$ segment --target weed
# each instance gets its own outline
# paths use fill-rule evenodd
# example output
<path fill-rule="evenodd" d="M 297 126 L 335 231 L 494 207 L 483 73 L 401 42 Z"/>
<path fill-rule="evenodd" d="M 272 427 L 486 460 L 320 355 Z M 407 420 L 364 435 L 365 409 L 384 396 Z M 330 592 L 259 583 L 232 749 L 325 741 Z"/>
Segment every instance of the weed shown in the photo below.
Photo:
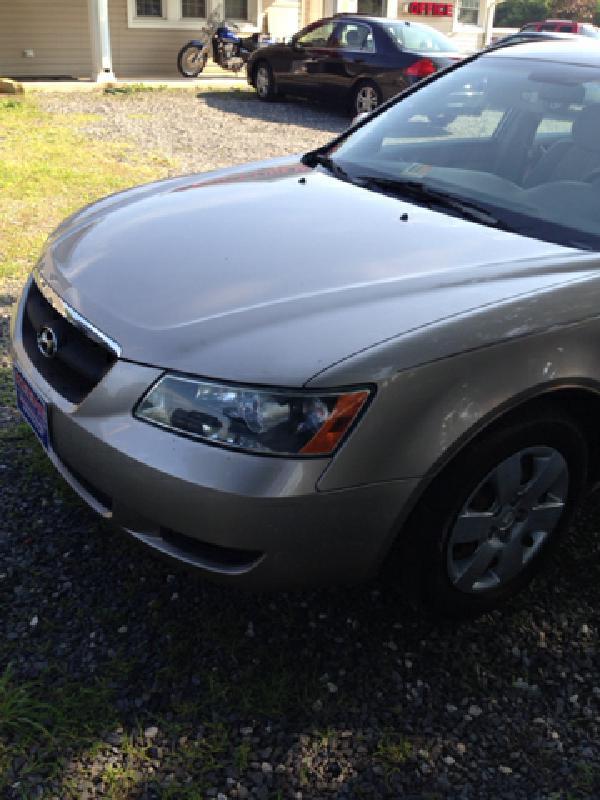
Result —
<path fill-rule="evenodd" d="M 17 100 L 12 98 L 10 99 L 4 99 L 0 100 L 0 110 L 14 110 L 19 111 L 23 110 L 24 106 L 22 100 Z"/>
<path fill-rule="evenodd" d="M 251 747 L 249 743 L 244 741 L 236 748 L 235 755 L 235 765 L 239 773 L 243 773 L 247 770 L 249 762 L 249 756 L 251 751 Z"/>
<path fill-rule="evenodd" d="M 408 739 L 391 734 L 387 734 L 380 739 L 375 751 L 374 758 L 381 763 L 388 778 L 395 773 L 400 772 L 404 765 L 411 756 L 413 752 L 413 745 Z"/>
<path fill-rule="evenodd" d="M 164 84 L 155 85 L 151 85 L 140 83 L 136 83 L 132 84 L 125 84 L 118 86 L 108 86 L 103 89 L 105 94 L 114 95 L 129 95 L 133 94 L 157 91 L 164 91 L 169 88 Z"/>
<path fill-rule="evenodd" d="M 66 764 L 55 755 L 74 746 L 91 746 L 101 732 L 117 724 L 112 707 L 110 690 L 101 682 L 88 686 L 72 682 L 57 674 L 40 676 L 40 680 L 19 683 L 12 670 L 9 666 L 0 677 L 0 766 L 11 763 L 15 757 L 23 757 L 25 761 L 22 770 L 50 778 L 60 773 Z M 11 780 L 8 769 L 0 769 L 0 796 Z"/>

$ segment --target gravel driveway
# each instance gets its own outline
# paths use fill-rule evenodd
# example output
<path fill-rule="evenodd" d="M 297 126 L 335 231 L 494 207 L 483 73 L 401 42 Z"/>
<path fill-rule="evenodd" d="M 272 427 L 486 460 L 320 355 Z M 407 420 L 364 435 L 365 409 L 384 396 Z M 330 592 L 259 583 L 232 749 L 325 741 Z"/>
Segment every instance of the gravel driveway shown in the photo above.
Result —
<path fill-rule="evenodd" d="M 203 171 L 233 164 L 305 151 L 325 143 L 349 124 L 349 118 L 341 112 L 333 113 L 325 108 L 299 101 L 265 104 L 258 101 L 253 90 L 204 90 L 197 95 L 188 90 L 140 92 L 132 95 L 72 94 L 39 95 L 39 106 L 45 110 L 63 113 L 83 112 L 98 115 L 98 119 L 85 126 L 89 135 L 100 138 L 131 139 L 139 148 L 169 156 L 178 161 L 174 173 Z"/>
<path fill-rule="evenodd" d="M 19 758 L 0 763 L 8 782 L 5 798 L 72 797 L 299 800 L 337 798 L 544 799 L 600 797 L 600 676 L 598 666 L 600 575 L 599 501 L 590 499 L 561 550 L 559 564 L 507 609 L 459 627 L 435 625 L 408 608 L 395 593 L 377 584 L 356 589 L 253 597 L 216 587 L 149 555 L 96 517 L 54 476 L 33 439 L 15 435 L 7 408 L 0 420 L 0 604 L 0 672 L 11 661 L 14 684 L 44 703 L 41 718 L 54 736 L 50 757 L 40 758 L 41 733 L 34 734 Z M 133 139 L 138 147 L 173 155 L 183 172 L 312 148 L 343 128 L 346 118 L 306 104 L 260 105 L 252 95 L 152 93 L 120 97 L 82 94 L 40 96 L 40 106 L 53 111 L 96 113 L 87 128 L 89 136 Z M 6 306 L 17 287 L 9 287 L 0 301 Z M 0 716 L 7 706 L 0 686 Z"/>

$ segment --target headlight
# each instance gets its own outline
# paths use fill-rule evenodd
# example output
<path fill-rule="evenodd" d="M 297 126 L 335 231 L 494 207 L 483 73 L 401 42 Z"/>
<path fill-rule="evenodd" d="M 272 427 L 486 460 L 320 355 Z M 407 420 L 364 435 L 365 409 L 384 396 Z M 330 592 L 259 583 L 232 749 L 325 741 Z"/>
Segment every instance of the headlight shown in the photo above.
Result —
<path fill-rule="evenodd" d="M 369 390 L 361 389 L 345 392 L 294 392 L 225 385 L 166 374 L 140 400 L 133 414 L 143 420 L 204 441 L 232 448 L 266 454 L 312 456 L 330 454 L 342 440 L 364 407 L 370 394 Z"/>

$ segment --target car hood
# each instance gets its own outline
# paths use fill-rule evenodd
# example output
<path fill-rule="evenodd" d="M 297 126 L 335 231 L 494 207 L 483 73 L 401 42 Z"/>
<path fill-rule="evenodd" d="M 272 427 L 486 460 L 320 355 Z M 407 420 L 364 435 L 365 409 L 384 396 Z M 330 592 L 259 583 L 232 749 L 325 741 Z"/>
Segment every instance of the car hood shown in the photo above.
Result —
<path fill-rule="evenodd" d="M 60 296 L 97 327 L 120 344 L 123 358 L 164 368 L 221 379 L 299 387 L 328 366 L 380 342 L 474 308 L 575 278 L 586 267 L 587 259 L 578 251 L 495 230 L 348 184 L 319 169 L 308 169 L 295 157 L 146 185 L 105 199 L 68 219 L 51 237 L 40 264 L 41 273 Z"/>

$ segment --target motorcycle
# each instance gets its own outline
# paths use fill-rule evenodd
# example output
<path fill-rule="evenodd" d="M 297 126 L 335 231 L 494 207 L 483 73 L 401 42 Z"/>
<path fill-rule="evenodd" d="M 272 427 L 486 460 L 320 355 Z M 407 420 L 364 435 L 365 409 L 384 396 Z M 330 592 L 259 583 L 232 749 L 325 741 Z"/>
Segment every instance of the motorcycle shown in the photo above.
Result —
<path fill-rule="evenodd" d="M 218 12 L 209 17 L 206 27 L 202 29 L 199 39 L 190 40 L 178 53 L 177 62 L 178 69 L 181 75 L 188 78 L 196 78 L 204 69 L 210 54 L 215 63 L 224 69 L 236 72 L 240 71 L 246 63 L 251 53 L 258 48 L 272 43 L 268 34 L 255 33 L 245 38 L 240 37 L 237 33 L 238 29 L 235 24 L 219 20 Z"/>

